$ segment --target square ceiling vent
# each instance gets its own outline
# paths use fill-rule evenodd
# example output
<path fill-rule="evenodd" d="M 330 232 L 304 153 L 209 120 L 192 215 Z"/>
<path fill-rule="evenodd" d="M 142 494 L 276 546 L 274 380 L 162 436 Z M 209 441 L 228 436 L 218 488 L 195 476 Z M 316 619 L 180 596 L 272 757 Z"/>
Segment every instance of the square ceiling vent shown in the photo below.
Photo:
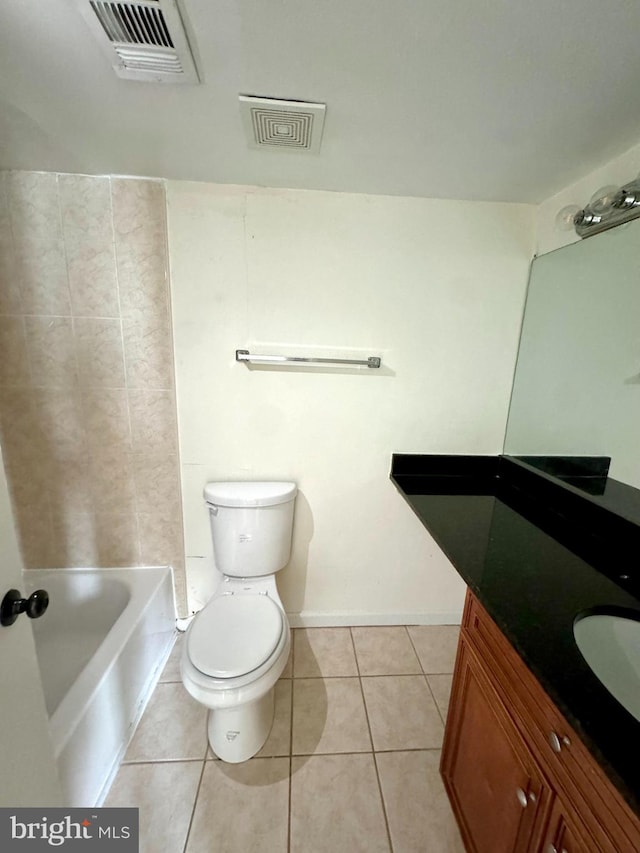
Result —
<path fill-rule="evenodd" d="M 253 148 L 261 148 L 274 147 L 317 154 L 319 152 L 326 109 L 326 105 L 322 104 L 239 95 L 241 114 L 249 146 Z"/>

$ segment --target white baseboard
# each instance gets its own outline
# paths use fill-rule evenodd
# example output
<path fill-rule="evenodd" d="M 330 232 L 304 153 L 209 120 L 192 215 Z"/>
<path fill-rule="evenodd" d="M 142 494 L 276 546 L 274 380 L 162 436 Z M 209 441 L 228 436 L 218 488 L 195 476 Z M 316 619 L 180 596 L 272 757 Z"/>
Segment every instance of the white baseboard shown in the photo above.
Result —
<path fill-rule="evenodd" d="M 288 620 L 291 628 L 385 626 L 404 625 L 459 625 L 461 621 L 462 611 L 430 613 L 421 612 L 415 613 L 372 613 L 335 611 L 331 612 L 322 612 L 304 611 L 296 613 L 287 613 Z"/>

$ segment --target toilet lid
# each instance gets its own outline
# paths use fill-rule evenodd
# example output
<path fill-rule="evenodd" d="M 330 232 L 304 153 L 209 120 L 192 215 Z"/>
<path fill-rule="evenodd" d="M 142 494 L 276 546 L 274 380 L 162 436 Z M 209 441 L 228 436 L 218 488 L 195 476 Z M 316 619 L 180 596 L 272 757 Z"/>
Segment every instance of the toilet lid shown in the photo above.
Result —
<path fill-rule="evenodd" d="M 231 678 L 251 672 L 267 660 L 275 650 L 282 635 L 283 622 L 280 608 L 267 595 L 250 594 L 246 595 L 224 595 L 214 598 L 198 615 L 192 625 L 187 638 L 187 651 L 192 664 L 202 673 L 217 678 Z"/>

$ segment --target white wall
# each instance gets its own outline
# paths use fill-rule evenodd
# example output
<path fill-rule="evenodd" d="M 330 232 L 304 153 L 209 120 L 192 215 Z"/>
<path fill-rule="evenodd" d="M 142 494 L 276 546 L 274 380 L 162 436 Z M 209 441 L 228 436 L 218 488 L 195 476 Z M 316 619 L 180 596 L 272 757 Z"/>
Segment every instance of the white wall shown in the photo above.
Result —
<path fill-rule="evenodd" d="M 574 204 L 580 208 L 584 207 L 595 193 L 606 186 L 614 185 L 619 186 L 636 178 L 640 172 L 640 142 L 621 155 L 608 161 L 601 166 L 546 200 L 536 210 L 536 254 L 540 255 L 577 241 L 580 239 L 573 228 L 569 230 L 561 230 L 556 223 L 556 217 L 563 208 Z"/>
<path fill-rule="evenodd" d="M 210 592 L 213 574 L 208 520 L 201 496 L 204 482 L 214 479 L 294 479 L 299 485 L 292 562 L 277 578 L 284 602 L 296 625 L 453 620 L 460 613 L 463 591 L 461 580 L 388 479 L 392 452 L 495 454 L 501 452 L 533 239 L 533 208 L 522 205 L 476 203 L 168 182 L 167 189 L 170 254 L 189 593 L 192 610 L 200 607 Z M 234 361 L 237 348 L 296 354 L 382 355 L 383 370 L 252 370 Z"/>

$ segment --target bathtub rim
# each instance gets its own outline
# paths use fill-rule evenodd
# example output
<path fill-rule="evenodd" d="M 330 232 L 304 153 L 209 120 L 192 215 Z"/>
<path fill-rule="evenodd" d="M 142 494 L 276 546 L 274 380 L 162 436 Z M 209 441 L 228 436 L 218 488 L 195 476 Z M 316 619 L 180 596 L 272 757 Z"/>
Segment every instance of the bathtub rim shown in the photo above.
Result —
<path fill-rule="evenodd" d="M 92 568 L 24 569 L 27 578 L 35 579 L 35 575 L 57 577 L 61 575 L 71 577 L 75 574 L 124 574 L 145 583 L 130 589 L 130 598 L 93 655 L 84 667 L 49 719 L 49 730 L 55 758 L 58 759 L 68 744 L 93 698 L 114 667 L 119 656 L 136 629 L 138 618 L 132 618 L 133 609 L 140 618 L 152 605 L 154 595 L 168 571 L 171 581 L 173 612 L 175 625 L 176 607 L 173 566 L 159 566 Z"/>

